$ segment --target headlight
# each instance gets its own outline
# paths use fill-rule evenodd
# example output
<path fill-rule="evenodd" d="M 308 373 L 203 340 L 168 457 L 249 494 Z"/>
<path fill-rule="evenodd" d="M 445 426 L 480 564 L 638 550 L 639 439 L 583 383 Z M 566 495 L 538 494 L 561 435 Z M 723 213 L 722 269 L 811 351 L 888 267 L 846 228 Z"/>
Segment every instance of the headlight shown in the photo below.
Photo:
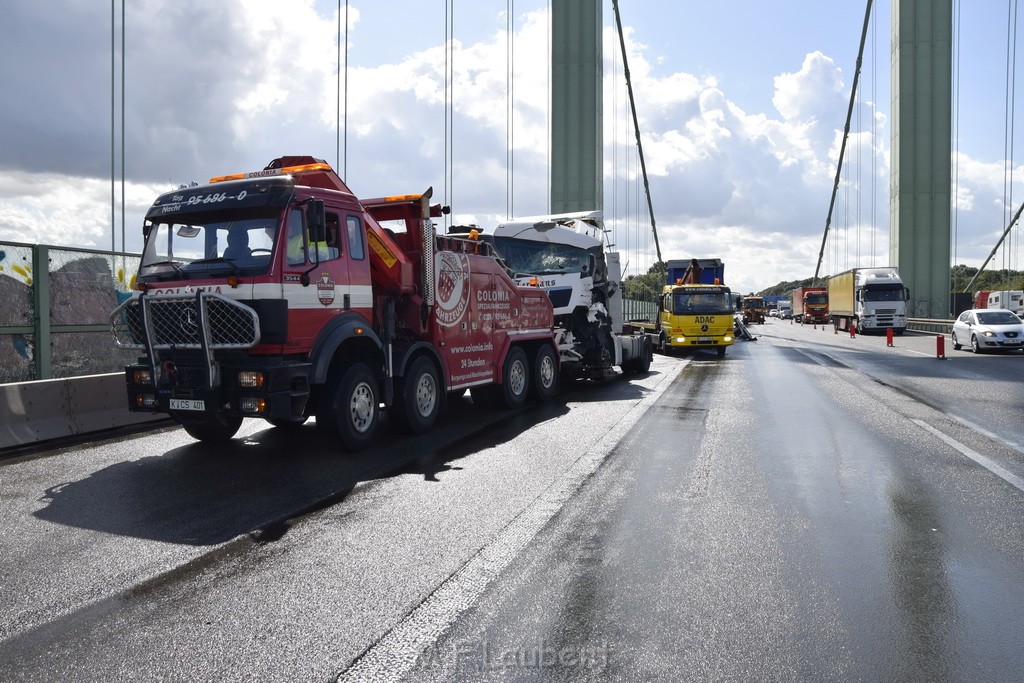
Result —
<path fill-rule="evenodd" d="M 993 337 L 997 335 L 994 332 L 990 331 L 986 331 L 982 332 L 983 336 L 988 337 Z"/>
<path fill-rule="evenodd" d="M 152 384 L 152 376 L 149 369 L 135 369 L 132 373 L 132 383 L 138 385 L 147 385 Z"/>
<path fill-rule="evenodd" d="M 264 373 L 257 371 L 240 371 L 238 374 L 238 384 L 240 387 L 251 388 L 259 388 L 264 386 L 265 382 L 265 378 Z"/>
<path fill-rule="evenodd" d="M 676 337 L 676 343 L 681 344 L 682 344 L 686 342 L 686 338 L 682 336 L 678 336 L 680 337 Z"/>

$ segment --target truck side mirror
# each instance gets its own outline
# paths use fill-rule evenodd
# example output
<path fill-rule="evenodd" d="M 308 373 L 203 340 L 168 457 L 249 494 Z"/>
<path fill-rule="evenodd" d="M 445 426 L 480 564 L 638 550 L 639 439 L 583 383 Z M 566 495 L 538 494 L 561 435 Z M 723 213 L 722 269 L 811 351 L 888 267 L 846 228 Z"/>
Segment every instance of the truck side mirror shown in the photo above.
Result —
<path fill-rule="evenodd" d="M 306 212 L 307 228 L 310 243 L 319 243 L 326 242 L 326 223 L 324 203 L 322 199 L 312 199 L 309 204 Z"/>

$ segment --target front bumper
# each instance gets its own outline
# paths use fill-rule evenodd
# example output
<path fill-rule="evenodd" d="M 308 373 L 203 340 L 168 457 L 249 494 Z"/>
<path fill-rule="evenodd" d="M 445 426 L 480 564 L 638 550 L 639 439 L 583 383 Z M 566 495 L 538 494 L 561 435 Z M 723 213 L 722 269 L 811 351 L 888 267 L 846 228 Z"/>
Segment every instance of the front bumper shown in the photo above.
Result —
<path fill-rule="evenodd" d="M 217 364 L 218 381 L 212 386 L 205 382 L 195 380 L 203 375 L 195 367 L 167 365 L 161 368 L 156 382 L 145 380 L 150 371 L 150 365 L 141 362 L 125 368 L 128 409 L 133 412 L 164 413 L 177 415 L 183 419 L 191 417 L 198 419 L 207 414 L 275 419 L 297 418 L 305 414 L 310 392 L 312 365 L 308 363 L 291 363 L 275 365 L 237 365 Z M 243 383 L 243 376 L 248 376 L 250 387 Z"/>

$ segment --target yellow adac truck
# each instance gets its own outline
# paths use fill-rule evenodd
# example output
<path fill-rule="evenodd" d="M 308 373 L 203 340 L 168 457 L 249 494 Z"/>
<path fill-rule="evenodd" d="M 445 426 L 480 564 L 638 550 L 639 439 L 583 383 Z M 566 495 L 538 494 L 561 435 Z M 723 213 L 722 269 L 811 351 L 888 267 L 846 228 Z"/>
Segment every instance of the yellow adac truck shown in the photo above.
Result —
<path fill-rule="evenodd" d="M 658 298 L 656 318 L 648 323 L 632 322 L 633 326 L 655 336 L 655 344 L 663 354 L 675 350 L 714 349 L 719 356 L 724 356 L 727 348 L 735 342 L 734 306 L 730 288 L 722 284 L 724 265 L 720 259 L 692 259 L 688 261 L 668 261 L 668 283 Z"/>

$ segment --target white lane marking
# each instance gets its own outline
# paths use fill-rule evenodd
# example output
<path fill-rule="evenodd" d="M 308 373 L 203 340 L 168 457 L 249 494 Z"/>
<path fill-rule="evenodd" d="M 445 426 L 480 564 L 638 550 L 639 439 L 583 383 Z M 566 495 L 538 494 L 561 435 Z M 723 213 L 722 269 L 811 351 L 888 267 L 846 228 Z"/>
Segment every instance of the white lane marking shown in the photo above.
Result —
<path fill-rule="evenodd" d="M 988 458 L 978 453 L 919 419 L 913 418 L 912 421 L 975 462 L 1001 478 L 1024 493 L 1024 479 L 1018 477 Z"/>
<path fill-rule="evenodd" d="M 993 440 L 1002 443 L 1010 448 L 1024 454 L 1024 446 L 1017 442 L 1004 437 L 989 430 L 965 418 L 946 412 L 946 417 L 955 420 L 971 430 L 976 431 Z"/>
<path fill-rule="evenodd" d="M 418 664 L 419 659 L 451 626 L 461 614 L 473 606 L 493 580 L 497 578 L 598 467 L 629 430 L 660 397 L 690 359 L 684 359 L 675 370 L 669 372 L 663 380 L 604 434 L 588 453 L 582 455 L 556 480 L 498 534 L 495 539 L 471 558 L 403 619 L 338 675 L 337 682 L 362 681 L 398 681 Z"/>

